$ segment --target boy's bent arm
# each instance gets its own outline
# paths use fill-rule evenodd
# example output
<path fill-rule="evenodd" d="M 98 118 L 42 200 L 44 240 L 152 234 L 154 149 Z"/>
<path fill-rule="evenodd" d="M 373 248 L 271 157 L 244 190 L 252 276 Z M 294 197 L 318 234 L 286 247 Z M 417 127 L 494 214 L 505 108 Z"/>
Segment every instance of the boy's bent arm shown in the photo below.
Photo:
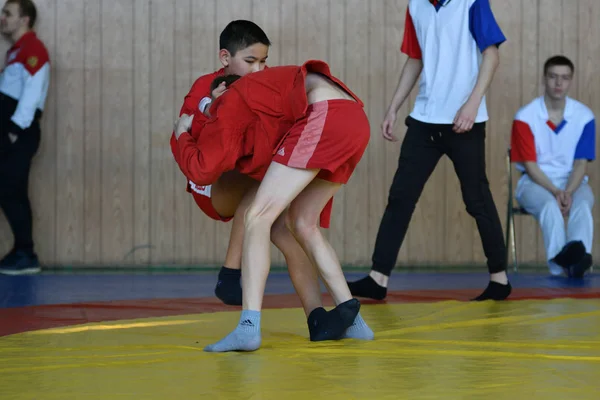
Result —
<path fill-rule="evenodd" d="M 176 159 L 181 170 L 188 179 L 199 185 L 209 185 L 214 183 L 223 172 L 233 170 L 240 156 L 243 136 L 249 121 L 244 112 L 243 102 L 235 91 L 231 91 L 214 102 L 212 108 L 216 115 L 206 123 L 201 125 L 202 129 L 196 140 L 187 132 L 181 134 L 177 140 L 177 154 Z"/>
<path fill-rule="evenodd" d="M 566 187 L 565 191 L 570 194 L 572 194 L 578 189 L 582 182 L 585 176 L 588 162 L 588 160 L 584 159 L 576 159 L 574 162 L 573 168 L 570 174 Z"/>
<path fill-rule="evenodd" d="M 203 141 L 202 145 L 196 142 L 189 133 L 183 133 L 177 141 L 177 148 L 180 156 L 176 158 L 180 169 L 187 178 L 198 185 L 210 185 L 214 183 L 223 172 L 226 164 L 225 160 L 228 152 L 224 147 L 222 141 Z"/>
<path fill-rule="evenodd" d="M 392 113 L 396 114 L 410 93 L 418 79 L 423 68 L 423 64 L 422 59 L 408 58 L 402 70 L 394 96 L 388 109 L 388 113 Z"/>
<path fill-rule="evenodd" d="M 493 45 L 483 51 L 482 56 L 482 60 L 480 69 L 476 83 L 470 95 L 469 101 L 474 101 L 478 107 L 489 89 L 496 71 L 499 64 L 499 50 L 497 46 Z"/>
<path fill-rule="evenodd" d="M 560 193 L 560 189 L 555 186 L 544 172 L 540 168 L 537 162 L 523 162 L 527 174 L 531 179 L 535 183 L 541 186 L 547 190 L 555 196 Z"/>

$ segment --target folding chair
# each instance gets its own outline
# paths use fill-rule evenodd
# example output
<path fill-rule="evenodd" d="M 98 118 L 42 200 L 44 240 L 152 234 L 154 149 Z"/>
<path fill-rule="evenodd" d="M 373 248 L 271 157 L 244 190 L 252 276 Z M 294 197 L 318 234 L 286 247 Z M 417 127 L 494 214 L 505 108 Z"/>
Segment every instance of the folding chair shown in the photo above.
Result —
<path fill-rule="evenodd" d="M 506 236 L 505 242 L 507 251 L 506 258 L 508 263 L 509 257 L 509 252 L 512 257 L 512 262 L 514 271 L 518 271 L 518 263 L 516 243 L 514 217 L 516 215 L 529 215 L 529 213 L 523 208 L 519 206 L 515 206 L 513 198 L 514 195 L 513 190 L 511 160 L 511 149 L 509 148 L 507 152 L 506 163 L 508 178 L 508 190 L 507 213 Z"/>

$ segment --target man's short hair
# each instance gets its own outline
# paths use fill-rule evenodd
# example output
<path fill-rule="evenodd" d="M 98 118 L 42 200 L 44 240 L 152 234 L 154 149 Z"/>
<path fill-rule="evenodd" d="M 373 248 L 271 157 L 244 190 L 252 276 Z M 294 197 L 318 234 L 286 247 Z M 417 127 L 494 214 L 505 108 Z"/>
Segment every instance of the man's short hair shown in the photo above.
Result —
<path fill-rule="evenodd" d="M 543 71 L 545 76 L 551 67 L 558 66 L 568 66 L 571 70 L 572 73 L 574 73 L 574 65 L 570 59 L 565 56 L 561 55 L 556 55 L 551 57 L 545 62 Z"/>
<path fill-rule="evenodd" d="M 220 49 L 227 49 L 233 57 L 239 51 L 247 48 L 257 43 L 263 44 L 267 46 L 272 45 L 266 34 L 258 25 L 251 21 L 245 20 L 234 20 L 229 23 L 220 34 L 219 43 Z"/>
<path fill-rule="evenodd" d="M 35 24 L 37 17 L 37 10 L 35 5 L 32 0 L 7 0 L 5 4 L 18 4 L 20 12 L 20 17 L 29 17 L 29 28 L 31 29 Z"/>
<path fill-rule="evenodd" d="M 233 83 L 239 79 L 241 78 L 241 76 L 233 74 L 229 75 L 223 75 L 218 77 L 213 80 L 210 86 L 210 92 L 214 91 L 222 82 L 226 82 L 226 87 L 228 87 Z"/>

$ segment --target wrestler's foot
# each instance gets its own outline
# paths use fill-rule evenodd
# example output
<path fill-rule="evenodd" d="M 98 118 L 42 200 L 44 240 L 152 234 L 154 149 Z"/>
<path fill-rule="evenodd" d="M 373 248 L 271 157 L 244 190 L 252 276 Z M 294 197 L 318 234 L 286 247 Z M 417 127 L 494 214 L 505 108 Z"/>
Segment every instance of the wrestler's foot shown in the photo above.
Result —
<path fill-rule="evenodd" d="M 586 254 L 586 250 L 584 245 L 582 241 L 572 241 L 567 243 L 555 257 L 551 261 L 562 267 L 570 273 L 570 268 L 575 265 L 581 262 Z"/>
<path fill-rule="evenodd" d="M 360 309 L 360 303 L 357 299 L 352 299 L 339 305 L 328 312 L 322 307 L 313 310 L 309 316 L 308 321 L 310 340 L 313 341 L 338 340 L 342 338 L 347 329 L 352 325 Z"/>
<path fill-rule="evenodd" d="M 497 282 L 490 281 L 487 287 L 482 294 L 471 300 L 474 301 L 495 300 L 499 301 L 508 298 L 512 291 L 510 283 L 505 284 L 501 284 Z"/>
<path fill-rule="evenodd" d="M 220 271 L 218 277 L 218 281 L 214 293 L 225 305 L 242 305 L 241 271 L 238 269 L 231 269 L 223 266 Z"/>
<path fill-rule="evenodd" d="M 343 338 L 357 339 L 362 340 L 374 340 L 374 333 L 365 322 L 359 312 L 353 323 L 346 331 L 343 336 Z"/>
<path fill-rule="evenodd" d="M 588 269 L 590 269 L 593 263 L 592 258 L 592 254 L 586 253 L 579 262 L 571 266 L 569 273 L 570 277 L 577 279 L 583 278 Z"/>
<path fill-rule="evenodd" d="M 247 351 L 254 351 L 261 347 L 260 323 L 261 315 L 260 311 L 243 310 L 240 319 L 239 323 L 236 329 L 219 342 L 209 345 L 204 348 L 204 351 L 209 352 Z"/>
<path fill-rule="evenodd" d="M 380 285 L 376 283 L 374 279 L 370 276 L 366 276 L 366 277 L 354 282 L 348 282 L 348 286 L 352 295 L 354 296 L 374 299 L 377 300 L 382 300 L 386 297 L 387 293 L 387 288 Z"/>

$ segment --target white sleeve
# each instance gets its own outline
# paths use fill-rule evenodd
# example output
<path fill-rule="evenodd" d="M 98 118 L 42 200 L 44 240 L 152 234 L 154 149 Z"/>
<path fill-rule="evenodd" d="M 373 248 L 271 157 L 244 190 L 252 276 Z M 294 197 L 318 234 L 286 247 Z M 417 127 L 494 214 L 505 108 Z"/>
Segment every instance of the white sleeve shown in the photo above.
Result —
<path fill-rule="evenodd" d="M 203 97 L 199 103 L 199 109 L 203 114 L 205 111 L 206 107 L 212 103 L 212 98 L 210 97 Z"/>
<path fill-rule="evenodd" d="M 10 120 L 23 130 L 29 128 L 33 120 L 37 109 L 43 109 L 47 94 L 50 78 L 50 64 L 46 63 L 32 76 L 27 69 L 23 69 L 24 79 L 25 82 L 22 95 L 21 96 L 16 109 Z"/>

